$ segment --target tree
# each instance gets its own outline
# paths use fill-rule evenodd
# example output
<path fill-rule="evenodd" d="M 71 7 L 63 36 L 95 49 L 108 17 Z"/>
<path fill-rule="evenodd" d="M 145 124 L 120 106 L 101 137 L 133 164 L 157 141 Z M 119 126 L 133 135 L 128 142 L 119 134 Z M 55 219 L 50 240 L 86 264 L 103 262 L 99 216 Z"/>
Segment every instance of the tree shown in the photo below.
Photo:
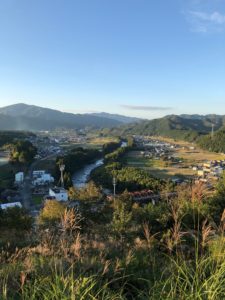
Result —
<path fill-rule="evenodd" d="M 83 187 L 79 189 L 73 187 L 69 189 L 69 198 L 72 200 L 91 201 L 96 201 L 101 199 L 102 197 L 101 188 L 97 187 L 92 180 Z"/>
<path fill-rule="evenodd" d="M 124 192 L 121 196 L 115 199 L 114 205 L 114 209 L 112 223 L 112 227 L 114 231 L 122 236 L 126 231 L 130 224 L 132 217 L 131 207 L 132 205 L 132 200 L 128 192 Z"/>
<path fill-rule="evenodd" d="M 31 142 L 27 141 L 18 141 L 10 145 L 10 150 L 11 148 L 10 155 L 10 161 L 14 163 L 31 163 L 37 153 L 37 149 Z"/>
<path fill-rule="evenodd" d="M 60 221 L 62 217 L 64 214 L 66 207 L 65 209 L 65 205 L 60 202 L 56 200 L 47 200 L 45 203 L 44 207 L 40 213 L 39 218 L 39 224 L 44 225 L 51 225 L 55 224 Z"/>
<path fill-rule="evenodd" d="M 33 219 L 24 208 L 16 207 L 10 207 L 5 210 L 1 210 L 0 208 L 0 227 L 11 228 L 13 228 L 19 230 L 30 230 L 32 226 L 33 222 Z"/>

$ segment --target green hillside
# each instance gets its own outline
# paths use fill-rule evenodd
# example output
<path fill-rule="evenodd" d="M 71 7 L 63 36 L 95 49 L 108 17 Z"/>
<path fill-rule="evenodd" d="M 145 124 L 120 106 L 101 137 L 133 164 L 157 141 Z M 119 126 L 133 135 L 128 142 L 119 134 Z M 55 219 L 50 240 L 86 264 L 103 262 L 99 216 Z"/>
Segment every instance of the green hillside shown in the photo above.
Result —
<path fill-rule="evenodd" d="M 196 117 L 192 116 L 186 117 L 188 116 L 183 117 L 174 115 L 170 115 L 162 118 L 131 124 L 103 131 L 103 133 L 107 133 L 119 135 L 149 135 L 157 135 L 174 138 L 181 139 L 189 141 L 195 141 L 201 136 L 210 133 L 211 129 L 212 123 L 215 124 L 215 131 L 221 128 L 225 122 L 224 116 L 217 116 L 215 119 L 215 116 L 201 116 Z"/>
<path fill-rule="evenodd" d="M 213 138 L 211 134 L 201 137 L 199 140 L 198 144 L 199 144 L 201 148 L 215 152 L 224 152 L 225 154 L 225 127 L 223 127 L 223 128 L 214 133 Z"/>

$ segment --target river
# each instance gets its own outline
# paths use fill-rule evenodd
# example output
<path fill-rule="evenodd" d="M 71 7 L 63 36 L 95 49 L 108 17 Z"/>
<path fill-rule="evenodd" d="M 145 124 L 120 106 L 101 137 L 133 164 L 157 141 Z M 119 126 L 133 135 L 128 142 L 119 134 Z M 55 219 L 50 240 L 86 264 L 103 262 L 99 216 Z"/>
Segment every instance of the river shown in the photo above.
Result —
<path fill-rule="evenodd" d="M 9 158 L 8 155 L 9 157 L 8 153 L 4 152 L 0 152 L 0 166 L 3 165 L 7 164 L 9 159 Z"/>
<path fill-rule="evenodd" d="M 72 180 L 73 182 L 74 187 L 80 188 L 84 187 L 86 183 L 87 183 L 91 172 L 98 167 L 103 165 L 104 164 L 103 159 L 99 159 L 94 162 L 85 166 L 78 171 L 74 173 Z M 127 146 L 127 142 L 122 142 L 121 145 L 121 147 L 125 147 Z"/>
<path fill-rule="evenodd" d="M 91 172 L 96 168 L 104 164 L 103 161 L 103 159 L 99 159 L 93 163 L 87 165 L 78 171 L 74 173 L 72 180 L 73 182 L 74 187 L 80 188 L 84 187 L 88 180 Z"/>

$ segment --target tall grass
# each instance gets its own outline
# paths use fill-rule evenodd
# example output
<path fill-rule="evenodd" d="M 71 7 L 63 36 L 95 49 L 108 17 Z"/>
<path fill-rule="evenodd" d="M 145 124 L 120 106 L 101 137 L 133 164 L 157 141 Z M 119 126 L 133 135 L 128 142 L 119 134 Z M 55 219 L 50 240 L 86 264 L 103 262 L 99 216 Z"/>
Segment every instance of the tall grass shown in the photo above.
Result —
<path fill-rule="evenodd" d="M 202 196 L 200 191 L 197 198 L 193 196 L 193 214 L 192 221 L 193 226 L 184 231 L 182 210 L 176 201 L 172 203 L 171 210 L 170 227 L 161 232 L 155 233 L 149 223 L 137 224 L 135 221 L 127 231 L 123 243 L 114 236 L 114 232 L 107 227 L 98 232 L 98 226 L 93 226 L 94 230 L 89 234 L 81 229 L 81 216 L 74 211 L 65 211 L 58 225 L 45 229 L 40 228 L 35 243 L 27 247 L 12 250 L 10 246 L 0 253 L 0 300 L 79 300 L 192 300 L 216 300 L 225 299 L 225 240 L 224 236 L 225 222 L 225 211 L 222 215 L 220 226 L 200 219 L 200 209 L 195 210 L 196 204 L 200 203 Z"/>
<path fill-rule="evenodd" d="M 149 299 L 163 299 L 196 300 L 220 300 L 225 299 L 225 260 L 216 260 L 210 255 L 199 257 L 196 252 L 196 259 L 188 261 L 186 260 L 182 260 L 182 257 L 171 259 L 170 257 L 170 263 L 168 268 L 165 268 L 165 270 L 160 281 L 155 283 L 154 288 L 150 290 Z"/>

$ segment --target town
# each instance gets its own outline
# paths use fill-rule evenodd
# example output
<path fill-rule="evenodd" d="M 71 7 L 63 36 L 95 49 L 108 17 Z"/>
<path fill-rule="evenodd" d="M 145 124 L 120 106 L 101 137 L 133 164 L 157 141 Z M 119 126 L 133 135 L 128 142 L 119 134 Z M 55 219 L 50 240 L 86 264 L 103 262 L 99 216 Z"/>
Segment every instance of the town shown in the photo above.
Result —
<path fill-rule="evenodd" d="M 28 173 L 21 171 L 15 173 L 14 186 L 13 190 L 8 189 L 1 191 L 1 198 L 4 202 L 0 204 L 2 209 L 9 207 L 17 206 L 22 207 L 23 205 L 30 210 L 33 216 L 38 216 L 40 210 L 43 208 L 45 201 L 51 200 L 62 201 L 71 206 L 68 191 L 64 188 L 63 175 L 65 168 L 59 165 L 58 167 L 61 173 L 60 179 L 57 181 L 48 170 L 43 170 L 35 169 L 34 166 L 40 162 L 53 157 L 52 165 L 57 156 L 62 156 L 68 154 L 67 145 L 88 145 L 88 139 L 86 135 L 83 131 L 78 133 L 71 131 L 66 132 L 60 131 L 58 132 L 43 132 L 28 139 L 31 142 L 37 147 L 37 153 L 32 167 Z M 135 148 L 127 153 L 126 163 L 129 165 L 129 156 L 135 154 L 136 159 L 144 160 L 144 164 L 133 163 L 133 166 L 148 170 L 147 163 L 154 161 L 158 163 L 153 167 L 149 168 L 150 173 L 157 177 L 157 169 L 161 162 L 164 164 L 162 168 L 165 172 L 172 167 L 176 172 L 167 178 L 176 184 L 181 185 L 190 182 L 203 182 L 209 189 L 213 190 L 216 183 L 221 177 L 225 168 L 225 154 L 219 155 L 224 158 L 209 161 L 202 156 L 200 160 L 190 160 L 191 156 L 199 153 L 199 149 L 194 145 L 184 145 L 174 142 L 165 141 L 152 137 L 140 136 L 134 135 L 133 137 Z M 159 201 L 165 196 L 159 193 L 155 193 L 151 190 L 141 189 L 143 190 L 130 192 L 133 201 L 142 204 Z M 103 189 L 103 193 L 106 199 L 111 200 L 116 196 L 113 193 L 113 181 L 109 189 Z M 29 201 L 23 201 L 24 192 L 28 193 Z M 189 160 L 182 157 L 182 153 L 189 154 Z M 7 149 L 1 156 L 5 157 L 10 154 Z M 79 199 L 75 199 L 74 202 L 79 204 Z M 173 196 L 173 193 L 168 193 L 169 196 Z"/>

